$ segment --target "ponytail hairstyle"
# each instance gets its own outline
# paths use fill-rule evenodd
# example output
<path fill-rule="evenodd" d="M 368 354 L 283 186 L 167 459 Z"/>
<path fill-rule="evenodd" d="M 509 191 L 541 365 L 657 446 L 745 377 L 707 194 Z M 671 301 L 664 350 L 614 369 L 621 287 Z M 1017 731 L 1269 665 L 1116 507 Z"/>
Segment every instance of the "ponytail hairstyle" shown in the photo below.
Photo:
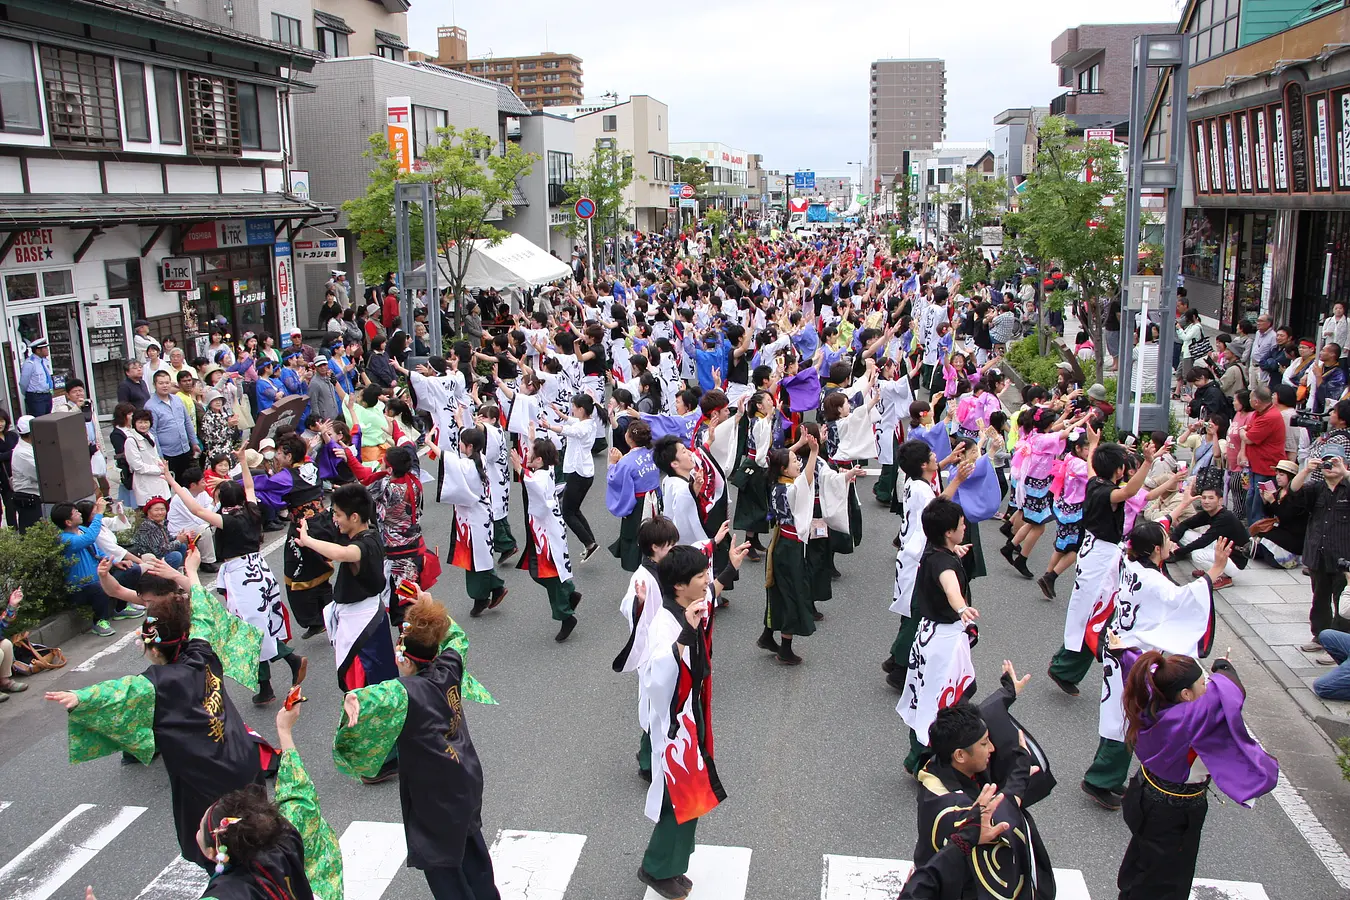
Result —
<path fill-rule="evenodd" d="M 1157 650 L 1150 650 L 1140 655 L 1126 678 L 1124 686 L 1124 708 L 1127 724 L 1126 741 L 1131 747 L 1135 746 L 1140 730 L 1155 722 L 1161 706 L 1177 704 L 1181 693 L 1203 678 L 1204 673 L 1198 662 L 1189 656 L 1179 655 L 1165 656 Z"/>
<path fill-rule="evenodd" d="M 648 371 L 640 377 L 639 382 L 640 386 L 647 389 L 647 393 L 656 407 L 658 411 L 662 408 L 662 397 L 661 384 L 659 380 Z"/>
<path fill-rule="evenodd" d="M 1133 526 L 1128 537 L 1129 547 L 1128 551 L 1130 559 L 1147 565 L 1152 565 L 1151 560 L 1153 552 L 1164 545 L 1167 536 L 1161 525 L 1155 522 L 1142 519 Z"/>
<path fill-rule="evenodd" d="M 1088 432 L 1082 428 L 1075 428 L 1068 432 L 1065 445 L 1066 452 L 1076 456 L 1078 452 L 1088 446 Z"/>
<path fill-rule="evenodd" d="M 559 459 L 557 447 L 547 438 L 536 438 L 531 447 L 531 456 L 535 459 L 539 460 L 543 469 L 550 470 L 556 468 Z"/>
<path fill-rule="evenodd" d="M 767 469 L 770 485 L 775 484 L 790 464 L 792 450 L 785 448 L 775 448 L 769 452 Z"/>
<path fill-rule="evenodd" d="M 758 416 L 760 407 L 766 397 L 771 396 L 765 391 L 760 390 L 754 392 L 748 402 L 748 406 L 752 416 Z"/>
<path fill-rule="evenodd" d="M 263 518 L 261 510 L 257 504 L 248 502 L 246 492 L 241 483 L 231 480 L 224 480 L 219 483 L 216 490 L 216 499 L 222 514 L 236 510 L 256 524 L 261 522 Z"/>
<path fill-rule="evenodd" d="M 439 602 L 426 595 L 419 595 L 418 599 L 406 608 L 396 648 L 396 655 L 402 660 L 409 660 L 421 668 L 431 663 L 439 654 L 439 650 L 450 628 L 451 620 L 446 608 Z"/>
<path fill-rule="evenodd" d="M 459 436 L 460 444 L 469 447 L 468 457 L 474 464 L 481 482 L 486 486 L 487 479 L 483 457 L 486 447 L 486 430 L 477 427 L 460 430 Z"/>
<path fill-rule="evenodd" d="M 931 412 L 931 407 L 928 402 L 915 400 L 910 405 L 909 412 L 910 420 L 909 429 L 921 427 L 922 417 Z"/>
<path fill-rule="evenodd" d="M 191 608 L 188 598 L 178 591 L 177 583 L 153 576 L 143 575 L 140 593 L 146 604 L 146 616 L 142 621 L 140 632 L 141 640 L 145 647 L 157 649 L 170 663 L 176 661 L 183 647 L 190 638 Z M 167 586 L 167 590 L 163 590 L 157 585 L 148 585 L 144 583 L 147 578 L 153 578 Z"/>
<path fill-rule="evenodd" d="M 999 385 L 1008 381 L 1007 377 L 998 368 L 990 368 L 983 373 L 976 386 L 976 390 L 985 392 L 996 395 L 999 393 Z"/>

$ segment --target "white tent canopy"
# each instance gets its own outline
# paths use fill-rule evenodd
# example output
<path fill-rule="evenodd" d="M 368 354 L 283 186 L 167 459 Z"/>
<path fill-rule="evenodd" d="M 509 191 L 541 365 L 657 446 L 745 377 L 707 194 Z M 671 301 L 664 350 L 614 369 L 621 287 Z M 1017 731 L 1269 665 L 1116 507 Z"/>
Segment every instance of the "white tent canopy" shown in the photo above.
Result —
<path fill-rule="evenodd" d="M 569 264 L 558 259 L 520 235 L 511 234 L 493 247 L 485 240 L 474 240 L 474 251 L 469 261 L 464 282 L 465 288 L 478 289 L 495 288 L 499 290 L 515 289 L 522 291 L 541 286 L 573 276 Z M 451 261 L 445 260 L 444 265 L 449 266 Z"/>

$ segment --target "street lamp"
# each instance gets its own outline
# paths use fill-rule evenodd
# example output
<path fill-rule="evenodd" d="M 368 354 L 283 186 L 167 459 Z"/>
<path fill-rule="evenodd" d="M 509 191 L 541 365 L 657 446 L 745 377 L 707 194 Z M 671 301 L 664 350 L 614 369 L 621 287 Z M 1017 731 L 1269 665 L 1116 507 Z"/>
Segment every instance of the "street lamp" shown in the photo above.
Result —
<path fill-rule="evenodd" d="M 858 186 L 857 193 L 863 193 L 862 184 L 862 168 L 865 164 L 862 162 L 848 161 L 845 165 L 854 165 L 858 166 Z M 844 199 L 851 201 L 852 197 L 847 197 Z"/>

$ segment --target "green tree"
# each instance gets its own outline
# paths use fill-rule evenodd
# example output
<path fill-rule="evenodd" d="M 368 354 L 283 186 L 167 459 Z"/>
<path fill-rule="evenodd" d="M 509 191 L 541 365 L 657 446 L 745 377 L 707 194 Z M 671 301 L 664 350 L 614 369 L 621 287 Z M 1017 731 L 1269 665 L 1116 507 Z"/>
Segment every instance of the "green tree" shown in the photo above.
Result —
<path fill-rule="evenodd" d="M 912 202 L 911 181 L 909 173 L 902 173 L 892 184 L 893 208 L 898 217 L 898 222 L 902 230 L 907 233 L 911 225 L 913 211 L 911 207 Z"/>
<path fill-rule="evenodd" d="M 577 166 L 574 180 L 566 186 L 567 204 L 572 205 L 583 196 L 594 201 L 596 210 L 592 220 L 593 237 L 598 247 L 603 245 L 605 239 L 618 234 L 622 224 L 627 221 L 631 208 L 625 197 L 625 191 L 633 182 L 635 175 L 632 156 L 612 147 L 597 146 L 591 156 Z M 568 227 L 569 235 L 575 239 L 584 239 L 586 235 L 586 221 L 573 216 Z"/>
<path fill-rule="evenodd" d="M 1121 255 L 1124 239 L 1124 203 L 1113 202 L 1118 195 L 1123 201 L 1124 177 L 1120 169 L 1118 149 L 1109 142 L 1095 141 L 1084 145 L 1067 133 L 1067 119 L 1049 116 L 1040 127 L 1034 169 L 1021 196 L 1019 213 L 1012 218 L 1026 252 L 1036 259 L 1043 274 L 1052 265 L 1060 266 L 1082 299 L 1087 321 L 1083 323 L 1094 342 L 1097 372 L 1104 371 L 1103 305 L 1120 294 Z M 1084 176 L 1091 165 L 1091 181 Z"/>
<path fill-rule="evenodd" d="M 675 171 L 675 177 L 678 182 L 692 184 L 696 189 L 701 187 L 710 180 L 706 169 L 702 161 L 696 157 L 683 158 L 679 157 L 672 157 Z"/>
<path fill-rule="evenodd" d="M 500 154 L 495 139 L 479 129 L 438 128 L 438 143 L 423 150 L 417 171 L 402 173 L 383 133 L 372 134 L 366 156 L 376 161 L 365 196 L 344 202 L 343 208 L 363 254 L 362 271 L 368 283 L 377 283 L 387 271 L 397 271 L 396 226 L 394 215 L 394 187 L 397 182 L 432 182 L 434 191 L 440 272 L 455 302 L 456 332 L 460 330 L 465 303 L 464 281 L 477 239 L 496 245 L 510 233 L 490 223 L 497 213 L 504 217 L 516 213 L 510 202 L 519 178 L 528 173 L 539 156 L 523 152 L 517 144 L 507 142 Z M 421 215 L 415 213 L 411 227 L 413 236 L 421 235 Z M 414 248 L 421 247 L 414 236 Z"/>
<path fill-rule="evenodd" d="M 963 287 L 967 290 L 973 289 L 975 281 L 986 278 L 986 269 L 982 252 L 982 228 L 997 222 L 1007 194 L 1006 178 L 1002 177 L 988 178 L 974 168 L 966 168 L 955 174 L 948 196 L 953 201 L 962 200 L 965 211 L 961 229 L 952 235 L 959 249 L 957 260 Z"/>

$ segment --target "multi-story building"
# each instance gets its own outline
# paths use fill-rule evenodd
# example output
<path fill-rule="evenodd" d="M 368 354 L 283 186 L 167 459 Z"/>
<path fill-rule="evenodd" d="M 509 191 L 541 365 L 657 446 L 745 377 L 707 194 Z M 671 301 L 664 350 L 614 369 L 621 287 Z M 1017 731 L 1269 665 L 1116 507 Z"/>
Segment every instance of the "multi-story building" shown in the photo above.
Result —
<path fill-rule="evenodd" d="M 925 221 L 928 228 L 943 235 L 959 229 L 965 218 L 965 197 L 954 189 L 957 176 L 964 172 L 973 172 L 990 179 L 997 177 L 994 155 L 986 142 L 940 142 L 933 147 L 930 155 L 924 159 L 925 173 L 922 183 L 922 197 L 917 199 L 924 203 Z"/>
<path fill-rule="evenodd" d="M 58 394 L 72 375 L 85 381 L 100 414 L 111 414 L 135 319 L 148 318 L 154 335 L 175 337 L 190 355 L 207 345 L 207 325 L 221 319 L 229 332 L 283 332 L 297 324 L 290 239 L 301 224 L 331 222 L 333 208 L 306 200 L 292 165 L 291 109 L 320 56 L 313 51 L 286 45 L 166 8 L 128 0 L 8 0 L 0 45 L 3 115 L 0 120 L 0 371 L 12 410 L 19 410 L 13 374 L 36 339 L 48 339 Z"/>
<path fill-rule="evenodd" d="M 945 133 L 946 88 L 945 63 L 942 59 L 883 59 L 871 63 L 869 99 L 869 153 L 867 171 L 875 178 L 889 180 L 904 170 L 905 153 L 926 154 L 934 144 L 943 140 Z"/>
<path fill-rule="evenodd" d="M 815 194 L 827 200 L 840 200 L 847 203 L 853 199 L 853 186 L 852 179 L 848 176 L 825 176 L 817 175 L 815 179 Z"/>
<path fill-rule="evenodd" d="M 1124 135 L 1128 127 L 1133 59 L 1132 48 L 1134 39 L 1137 35 L 1173 31 L 1174 23 L 1146 24 L 1089 24 L 1067 29 L 1052 41 L 1051 60 L 1059 69 L 1058 85 L 1068 89 L 1050 102 L 1050 114 L 1067 118 L 1078 128 L 1116 128 L 1118 137 Z M 1150 68 L 1148 90 L 1152 90 L 1157 70 Z"/>
<path fill-rule="evenodd" d="M 763 155 L 755 153 L 747 154 L 747 192 L 749 199 L 747 206 L 750 211 L 757 212 L 761 210 L 765 202 L 759 189 L 763 176 L 762 165 Z"/>
<path fill-rule="evenodd" d="M 540 158 L 529 173 L 520 180 L 520 187 L 528 202 L 515 208 L 515 214 L 502 222 L 501 226 L 524 237 L 564 260 L 569 258 L 574 242 L 568 231 L 576 216 L 567 199 L 566 186 L 575 178 L 575 123 L 569 119 L 549 112 L 535 111 L 508 120 L 508 140 L 517 141 L 523 150 Z"/>
<path fill-rule="evenodd" d="M 436 129 L 452 126 L 461 130 L 473 127 L 492 136 L 500 147 L 505 145 L 511 120 L 531 113 L 505 86 L 428 63 L 397 62 L 377 55 L 331 59 L 319 63 L 306 79 L 315 89 L 295 110 L 298 166 L 310 174 L 309 194 L 335 206 L 366 193 L 372 161 L 365 155 L 371 134 L 385 133 L 393 116 L 411 127 L 411 165 L 415 168 L 426 149 L 441 140 Z M 302 287 L 301 322 L 309 323 L 315 320 L 329 263 L 321 262 L 300 266 L 299 283 Z M 346 213 L 340 212 L 332 225 L 359 290 L 362 283 L 360 250 L 347 227 Z M 528 205 L 545 203 L 544 193 L 527 198 L 522 189 L 510 204 L 518 212 Z M 495 223 L 509 228 L 510 214 Z"/>
<path fill-rule="evenodd" d="M 1316 339 L 1321 321 L 1337 302 L 1350 303 L 1350 59 L 1350 5 L 1259 0 L 1189 0 L 1178 23 L 1159 31 L 1186 35 L 1189 52 L 1185 178 L 1181 199 L 1185 206 L 1181 266 L 1189 301 L 1208 323 L 1226 331 L 1266 313 L 1301 337 Z M 1172 83 L 1166 74 L 1151 97 L 1143 159 L 1166 159 L 1170 142 Z"/>
<path fill-rule="evenodd" d="M 410 7 L 410 0 L 226 0 L 174 0 L 173 10 L 290 46 L 314 50 L 327 57 L 376 55 L 402 62 L 408 50 L 407 12 Z"/>
<path fill-rule="evenodd" d="M 992 149 L 995 162 L 995 174 L 1006 178 L 1010 198 L 1014 195 L 1017 185 L 1021 184 L 1033 169 L 1039 124 L 1050 114 L 1047 107 L 1005 109 L 993 118 L 995 126 Z"/>
<path fill-rule="evenodd" d="M 677 142 L 670 145 L 671 153 L 686 159 L 693 158 L 701 160 L 709 177 L 707 182 L 699 187 L 700 199 L 707 206 L 716 206 L 727 209 L 743 209 L 748 207 L 750 192 L 748 152 L 717 142 Z"/>
<path fill-rule="evenodd" d="M 629 211 L 629 223 L 640 232 L 660 231 L 674 218 L 670 210 L 670 186 L 674 179 L 674 167 L 669 139 L 669 111 L 667 105 L 647 95 L 632 95 L 627 100 L 583 107 L 581 111 L 567 110 L 562 112 L 575 122 L 576 156 L 574 161 L 579 167 L 591 159 L 597 146 L 608 147 L 631 160 L 635 176 L 624 192 L 624 205 Z"/>
<path fill-rule="evenodd" d="M 470 73 L 507 86 L 531 109 L 575 106 L 583 101 L 582 59 L 574 55 L 545 52 L 531 56 L 469 58 L 466 31 L 456 26 L 443 26 L 438 29 L 438 55 L 429 61 L 457 71 Z"/>

